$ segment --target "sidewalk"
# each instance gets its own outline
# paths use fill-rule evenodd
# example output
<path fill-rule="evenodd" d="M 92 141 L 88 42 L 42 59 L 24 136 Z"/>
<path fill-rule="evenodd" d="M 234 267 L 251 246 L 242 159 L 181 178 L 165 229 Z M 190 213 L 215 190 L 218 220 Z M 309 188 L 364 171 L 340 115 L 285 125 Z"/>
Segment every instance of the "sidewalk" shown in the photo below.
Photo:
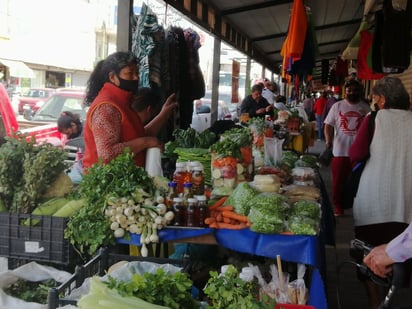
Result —
<path fill-rule="evenodd" d="M 352 209 L 345 211 L 344 215 L 336 218 L 336 230 L 335 235 L 336 243 L 335 247 L 326 245 L 327 280 L 326 285 L 326 290 L 328 301 L 328 309 L 368 309 L 368 303 L 367 295 L 362 283 L 356 279 L 356 266 L 347 262 L 352 260 L 349 253 L 350 242 L 354 237 Z M 394 303 L 401 307 L 398 309 L 411 309 L 412 305 L 411 288 L 401 290 L 394 298 Z M 331 176 L 329 167 L 321 167 L 320 172 L 327 188 L 330 200 L 332 196 L 331 187 Z M 313 154 L 319 154 L 324 148 L 324 142 L 320 141 L 315 141 L 315 145 L 309 148 L 308 153 Z"/>
<path fill-rule="evenodd" d="M 328 309 L 364 309 L 368 308 L 366 293 L 362 285 L 356 278 L 356 266 L 343 262 L 352 260 L 349 254 L 350 241 L 354 238 L 352 210 L 346 210 L 344 216 L 336 217 L 336 233 L 335 231 L 336 246 L 326 246 L 327 280 L 326 285 L 326 289 L 328 301 Z M 332 197 L 330 167 L 321 167 L 320 172 L 327 188 L 330 201 Z M 315 141 L 315 145 L 309 148 L 308 153 L 318 155 L 324 148 L 324 141 Z"/>

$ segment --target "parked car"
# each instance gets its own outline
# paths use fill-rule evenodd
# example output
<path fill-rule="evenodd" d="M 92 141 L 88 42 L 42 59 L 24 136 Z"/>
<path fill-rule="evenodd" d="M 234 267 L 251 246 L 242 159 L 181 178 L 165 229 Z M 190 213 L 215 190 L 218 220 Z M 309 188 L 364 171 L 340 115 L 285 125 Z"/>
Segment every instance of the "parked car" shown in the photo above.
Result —
<path fill-rule="evenodd" d="M 32 88 L 26 93 L 21 96 L 20 96 L 18 104 L 18 110 L 19 114 L 23 114 L 25 109 L 30 110 L 33 115 L 48 98 L 52 96 L 56 91 L 55 89 L 49 88 Z"/>
<path fill-rule="evenodd" d="M 42 105 L 34 115 L 31 120 L 35 121 L 48 122 L 52 122 L 57 123 L 57 121 L 63 111 L 69 111 L 75 114 L 79 114 L 81 120 L 84 120 L 86 116 L 86 109 L 83 102 L 85 96 L 85 92 L 82 90 L 74 90 L 64 89 L 56 92 Z"/>

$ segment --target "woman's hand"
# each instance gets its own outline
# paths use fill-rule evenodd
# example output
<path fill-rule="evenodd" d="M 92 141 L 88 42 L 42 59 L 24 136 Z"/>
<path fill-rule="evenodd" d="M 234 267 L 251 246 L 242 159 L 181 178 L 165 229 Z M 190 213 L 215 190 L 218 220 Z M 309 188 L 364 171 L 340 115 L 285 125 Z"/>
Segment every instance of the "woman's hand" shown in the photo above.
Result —
<path fill-rule="evenodd" d="M 166 100 L 166 101 L 163 106 L 161 111 L 162 115 L 164 113 L 170 115 L 172 111 L 173 111 L 177 108 L 178 104 L 176 100 L 176 96 L 173 92 Z"/>
<path fill-rule="evenodd" d="M 164 148 L 164 144 L 156 137 L 152 137 L 148 136 L 149 137 L 144 137 L 145 141 L 144 142 L 146 147 L 144 148 L 152 148 L 157 147 L 155 148 L 160 148 L 163 153 Z"/>
<path fill-rule="evenodd" d="M 368 255 L 364 258 L 363 262 L 377 275 L 381 277 L 386 277 L 390 273 L 392 269 L 392 265 L 394 262 L 388 255 L 386 252 L 387 243 L 376 247 L 372 249 Z"/>

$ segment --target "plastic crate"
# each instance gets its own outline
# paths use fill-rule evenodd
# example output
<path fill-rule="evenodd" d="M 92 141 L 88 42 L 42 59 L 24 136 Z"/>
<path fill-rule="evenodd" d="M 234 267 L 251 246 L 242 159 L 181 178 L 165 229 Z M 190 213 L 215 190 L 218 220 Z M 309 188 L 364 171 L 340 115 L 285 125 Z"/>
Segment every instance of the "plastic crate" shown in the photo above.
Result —
<path fill-rule="evenodd" d="M 64 233 L 67 223 L 67 218 L 63 218 L 50 216 L 40 216 L 25 214 L 0 213 L 0 256 L 12 258 L 68 265 L 74 251 L 70 245 L 69 241 L 64 238 Z M 22 224 L 29 219 L 35 220 L 39 224 L 33 225 L 28 225 Z"/>
<path fill-rule="evenodd" d="M 92 277 L 93 275 L 103 276 L 109 267 L 119 261 L 146 261 L 161 264 L 167 263 L 183 267 L 182 271 L 186 271 L 190 266 L 188 260 L 180 260 L 164 258 L 133 256 L 109 252 L 109 249 L 105 248 L 101 248 L 96 256 L 84 265 L 80 266 L 77 266 L 75 272 L 70 279 L 63 283 L 58 287 L 49 289 L 48 298 L 48 309 L 55 309 L 60 306 L 69 305 L 76 305 L 78 301 L 66 297 L 71 294 L 72 290 L 81 286 L 86 278 Z"/>

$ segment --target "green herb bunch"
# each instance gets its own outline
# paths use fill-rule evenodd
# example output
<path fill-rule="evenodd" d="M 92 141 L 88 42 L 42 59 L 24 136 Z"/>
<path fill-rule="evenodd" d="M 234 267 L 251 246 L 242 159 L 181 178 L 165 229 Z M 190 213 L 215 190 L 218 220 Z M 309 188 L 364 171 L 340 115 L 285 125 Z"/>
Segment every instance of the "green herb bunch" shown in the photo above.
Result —
<path fill-rule="evenodd" d="M 156 272 L 152 273 L 147 272 L 142 275 L 136 274 L 133 275 L 131 281 L 119 281 L 109 276 L 107 284 L 110 289 L 115 289 L 121 296 L 134 296 L 142 299 L 150 303 L 165 306 L 172 309 L 178 309 L 182 308 L 189 309 L 197 309 L 200 307 L 200 303 L 194 299 L 191 294 L 192 282 L 187 273 L 177 272 L 172 274 L 166 273 L 163 269 L 159 268 Z"/>
<path fill-rule="evenodd" d="M 230 264 L 224 274 L 219 274 L 215 271 L 210 271 L 210 277 L 204 289 L 204 291 L 210 302 L 208 308 L 221 309 L 253 309 L 268 308 L 273 309 L 274 307 L 273 300 L 269 303 L 259 300 L 259 294 L 258 283 L 254 280 L 250 282 L 247 282 L 239 278 L 239 273 L 236 267 Z"/>
<path fill-rule="evenodd" d="M 7 210 L 16 213 L 29 213 L 40 203 L 42 196 L 50 185 L 67 167 L 64 161 L 67 155 L 63 149 L 47 143 L 37 144 L 34 137 L 30 138 L 25 135 L 17 135 L 6 139 L 6 142 L 0 148 L 0 197 Z"/>
<path fill-rule="evenodd" d="M 127 148 L 123 153 L 107 164 L 97 163 L 88 169 L 78 187 L 78 195 L 86 200 L 85 204 L 69 222 L 65 231 L 65 236 L 80 253 L 86 253 L 93 255 L 99 247 L 114 244 L 114 236 L 110 229 L 110 221 L 104 215 L 105 206 L 107 196 L 116 196 L 118 197 L 129 196 L 139 188 L 152 195 L 156 192 L 153 180 L 143 168 L 136 166 L 133 158 L 133 154 Z"/>

